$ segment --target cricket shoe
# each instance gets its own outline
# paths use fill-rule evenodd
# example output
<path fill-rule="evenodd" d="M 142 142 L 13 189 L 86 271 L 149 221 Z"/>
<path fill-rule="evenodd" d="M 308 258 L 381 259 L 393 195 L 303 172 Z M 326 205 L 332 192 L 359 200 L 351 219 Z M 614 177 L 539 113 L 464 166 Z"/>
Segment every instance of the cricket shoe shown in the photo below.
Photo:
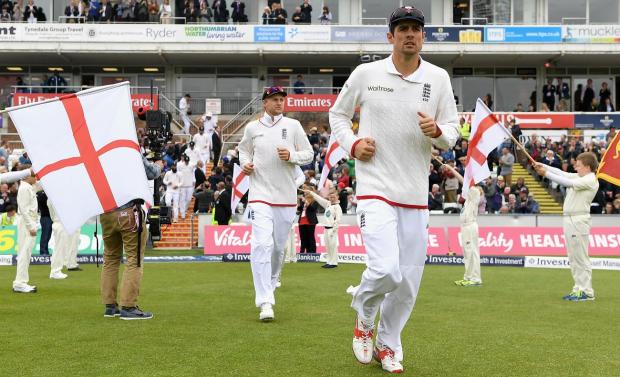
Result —
<path fill-rule="evenodd" d="M 591 296 L 582 291 L 577 291 L 579 292 L 575 292 L 569 299 L 568 297 L 568 301 L 575 301 L 573 302 L 582 301 L 591 301 L 595 300 L 595 296 Z"/>
<path fill-rule="evenodd" d="M 374 359 L 381 363 L 383 370 L 384 370 L 390 373 L 403 373 L 403 367 L 400 362 L 396 361 L 394 351 L 388 347 L 384 346 L 383 347 L 375 346 L 374 348 L 373 355 Z"/>
<path fill-rule="evenodd" d="M 69 276 L 68 275 L 61 272 L 53 272 L 55 273 L 51 273 L 49 276 L 50 279 L 60 280 L 65 279 Z"/>
<path fill-rule="evenodd" d="M 120 312 L 120 319 L 125 320 L 147 320 L 153 318 L 153 313 L 143 311 L 137 307 L 123 307 Z"/>
<path fill-rule="evenodd" d="M 356 358 L 360 363 L 364 364 L 368 364 L 372 361 L 372 357 L 374 326 L 364 325 L 361 320 L 357 317 L 352 344 L 353 351 Z"/>
<path fill-rule="evenodd" d="M 265 303 L 260 306 L 261 310 L 259 315 L 259 319 L 264 322 L 273 321 L 275 317 L 274 312 L 272 305 L 268 303 Z"/>
<path fill-rule="evenodd" d="M 105 311 L 103 316 L 109 318 L 119 317 L 121 314 L 119 307 L 115 304 L 106 304 L 105 307 Z"/>
<path fill-rule="evenodd" d="M 458 286 L 462 286 L 465 281 L 466 280 L 456 280 L 458 281 L 454 281 L 454 284 Z"/>
<path fill-rule="evenodd" d="M 19 285 L 13 286 L 13 292 L 16 293 L 36 293 L 37 291 L 37 287 L 26 284 L 21 284 L 23 285 Z"/>
<path fill-rule="evenodd" d="M 482 282 L 475 281 L 469 280 L 463 280 L 461 286 L 467 287 L 480 286 L 482 285 Z"/>
<path fill-rule="evenodd" d="M 572 292 L 562 297 L 562 299 L 568 301 L 572 301 L 572 297 L 573 297 L 578 293 L 575 291 Z"/>
<path fill-rule="evenodd" d="M 346 293 L 352 295 L 350 296 L 355 296 L 359 288 L 359 286 L 353 286 L 351 285 L 346 289 Z"/>

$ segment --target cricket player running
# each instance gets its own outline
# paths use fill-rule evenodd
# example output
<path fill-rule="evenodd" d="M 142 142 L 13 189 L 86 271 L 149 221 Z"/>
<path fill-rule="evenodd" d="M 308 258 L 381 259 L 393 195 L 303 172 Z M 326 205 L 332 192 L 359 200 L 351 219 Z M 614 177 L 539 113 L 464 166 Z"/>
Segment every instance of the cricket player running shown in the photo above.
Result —
<path fill-rule="evenodd" d="M 590 211 L 590 205 L 598 190 L 599 185 L 595 173 L 598 166 L 597 156 L 590 152 L 585 152 L 577 156 L 574 166 L 577 173 L 568 173 L 561 170 L 538 162 L 535 166 L 537 173 L 567 188 L 563 208 L 563 227 L 567 252 L 574 283 L 572 292 L 562 298 L 565 300 L 572 301 L 581 301 L 594 300 L 595 296 L 592 286 L 592 266 L 588 255 L 589 235 L 591 226 Z"/>
<path fill-rule="evenodd" d="M 262 97 L 265 113 L 261 118 L 248 124 L 238 148 L 241 167 L 250 178 L 250 184 L 248 201 L 252 230 L 251 253 L 251 265 L 256 296 L 255 303 L 260 309 L 259 320 L 269 321 L 274 319 L 273 305 L 275 304 L 274 290 L 282 266 L 284 247 L 296 213 L 296 185 L 295 180 L 296 172 L 295 165 L 305 165 L 313 160 L 313 150 L 299 121 L 282 116 L 286 93 L 281 87 L 270 87 L 265 90 Z"/>
<path fill-rule="evenodd" d="M 325 209 L 323 224 L 325 229 L 324 235 L 327 252 L 327 263 L 320 267 L 327 268 L 336 268 L 338 265 L 338 232 L 339 224 L 342 218 L 342 209 L 341 209 L 337 191 L 333 187 L 329 193 L 329 200 L 322 197 L 314 191 L 308 190 L 302 190 L 306 193 L 309 193 L 319 205 Z"/>
<path fill-rule="evenodd" d="M 458 280 L 453 283 L 459 286 L 478 286 L 482 285 L 480 269 L 479 229 L 478 231 L 477 217 L 482 192 L 482 188 L 478 186 L 469 187 L 463 209 L 460 215 L 461 231 L 461 236 L 464 258 L 465 272 L 463 280 Z"/>
<path fill-rule="evenodd" d="M 412 311 L 420 286 L 426 256 L 429 214 L 427 205 L 428 185 L 428 162 L 431 157 L 431 145 L 443 150 L 453 147 L 459 136 L 457 111 L 449 76 L 446 71 L 423 60 L 420 56 L 424 38 L 424 15 L 418 9 L 408 6 L 395 9 L 390 18 L 388 40 L 393 46 L 393 54 L 386 59 L 358 66 L 351 75 L 330 111 L 330 125 L 337 140 L 356 160 L 357 196 L 357 216 L 368 259 L 359 287 L 353 296 L 352 307 L 357 313 L 352 346 L 357 360 L 362 363 L 371 363 L 373 356 L 380 361 L 384 370 L 394 373 L 402 372 L 403 353 L 400 335 Z M 358 135 L 354 135 L 351 122 L 357 106 L 361 109 Z M 380 311 L 380 320 L 373 349 L 374 323 Z"/>

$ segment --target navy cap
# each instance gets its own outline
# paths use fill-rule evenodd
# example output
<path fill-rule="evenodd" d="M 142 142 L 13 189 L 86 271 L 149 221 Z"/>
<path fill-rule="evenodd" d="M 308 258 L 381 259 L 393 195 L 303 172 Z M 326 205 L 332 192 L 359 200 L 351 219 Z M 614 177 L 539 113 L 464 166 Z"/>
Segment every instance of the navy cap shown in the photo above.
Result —
<path fill-rule="evenodd" d="M 423 26 L 425 25 L 425 20 L 424 15 L 421 10 L 411 6 L 404 6 L 396 9 L 392 14 L 389 21 L 390 26 L 390 30 L 394 30 L 395 25 L 401 21 L 410 20 L 415 21 L 419 23 Z"/>
<path fill-rule="evenodd" d="M 267 88 L 266 88 L 263 93 L 262 98 L 263 100 L 274 95 L 280 94 L 286 97 L 287 95 L 286 91 L 281 87 L 279 86 L 275 86 Z"/>

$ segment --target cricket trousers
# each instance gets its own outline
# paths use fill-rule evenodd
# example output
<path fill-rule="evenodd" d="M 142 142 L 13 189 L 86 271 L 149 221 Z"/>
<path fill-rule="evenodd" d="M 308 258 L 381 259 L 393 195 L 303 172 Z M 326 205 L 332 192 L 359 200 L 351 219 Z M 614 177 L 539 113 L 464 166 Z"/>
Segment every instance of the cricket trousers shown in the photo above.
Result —
<path fill-rule="evenodd" d="M 374 323 L 377 314 L 380 310 L 380 319 L 376 341 L 379 346 L 386 346 L 394 350 L 396 360 L 402 361 L 403 353 L 400 335 L 412 312 L 419 289 L 424 267 L 427 247 L 429 214 L 428 209 L 414 209 L 392 206 L 382 200 L 359 200 L 357 208 L 357 218 L 367 254 L 367 267 L 363 273 L 359 287 L 353 298 L 351 306 L 357 312 L 360 319 L 366 323 Z"/>
<path fill-rule="evenodd" d="M 77 255 L 79 250 L 80 236 L 81 234 L 79 230 L 68 236 L 68 250 L 65 255 L 66 257 L 64 263 L 67 268 L 77 268 L 79 265 L 77 261 Z"/>
<path fill-rule="evenodd" d="M 327 254 L 326 263 L 330 265 L 338 265 L 338 227 L 331 228 L 325 228 L 324 236 Z"/>
<path fill-rule="evenodd" d="M 60 222 L 57 221 L 52 224 L 52 231 L 54 240 L 54 244 L 53 253 L 51 257 L 51 270 L 50 274 L 59 273 L 62 269 L 65 264 L 65 262 L 68 258 L 69 249 L 71 245 L 70 244 L 70 235 L 66 232 L 64 228 Z"/>
<path fill-rule="evenodd" d="M 296 237 L 294 229 L 294 227 L 291 227 L 291 228 L 288 235 L 285 247 L 285 262 L 297 262 L 296 243 Z"/>
<path fill-rule="evenodd" d="M 565 215 L 563 218 L 563 226 L 568 258 L 572 275 L 574 280 L 573 292 L 582 291 L 591 296 L 595 296 L 592 286 L 592 269 L 590 260 L 588 254 L 589 236 L 591 225 L 590 215 L 583 215 L 569 216 Z"/>
<path fill-rule="evenodd" d="M 461 224 L 461 239 L 463 248 L 465 271 L 464 280 L 467 280 L 477 282 L 482 282 L 481 278 L 480 263 L 479 236 L 478 223 Z"/>
<path fill-rule="evenodd" d="M 183 186 L 179 188 L 179 204 L 180 212 L 182 217 L 185 218 L 188 207 L 193 195 L 193 186 Z"/>
<path fill-rule="evenodd" d="M 167 190 L 165 195 L 165 199 L 166 205 L 172 207 L 173 211 L 173 220 L 174 222 L 178 221 L 179 211 L 179 191 L 177 190 Z"/>
<path fill-rule="evenodd" d="M 276 283 L 281 271 L 284 260 L 284 251 L 286 243 L 296 212 L 296 207 L 276 207 L 261 203 L 249 203 L 250 209 L 249 214 L 252 226 L 251 254 L 250 258 L 255 290 L 255 303 L 258 308 L 264 303 L 275 304 L 274 292 Z"/>
<path fill-rule="evenodd" d="M 25 225 L 23 220 L 18 223 L 18 246 L 16 277 L 13 283 L 13 287 L 22 286 L 29 283 L 29 268 L 32 251 L 35 245 L 36 236 L 31 236 L 29 230 Z"/>
<path fill-rule="evenodd" d="M 121 286 L 121 296 L 120 305 L 124 307 L 135 307 L 138 299 L 143 273 L 143 263 L 138 266 L 138 246 L 137 217 L 132 207 L 127 209 L 117 210 L 100 215 L 100 220 L 103 232 L 104 250 L 104 260 L 101 278 L 101 291 L 103 304 L 117 304 L 118 277 L 124 249 L 126 259 Z M 146 242 L 148 232 L 145 225 L 145 217 L 143 212 L 142 221 L 143 229 L 141 233 L 140 258 L 143 262 Z"/>

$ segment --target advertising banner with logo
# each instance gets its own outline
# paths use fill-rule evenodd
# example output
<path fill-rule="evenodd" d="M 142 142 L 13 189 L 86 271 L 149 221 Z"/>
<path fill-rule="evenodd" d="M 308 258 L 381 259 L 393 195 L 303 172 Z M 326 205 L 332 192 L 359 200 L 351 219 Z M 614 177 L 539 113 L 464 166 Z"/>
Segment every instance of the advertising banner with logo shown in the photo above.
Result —
<path fill-rule="evenodd" d="M 494 27 L 487 26 L 485 29 L 484 41 L 490 43 L 558 43 L 562 42 L 562 26 L 540 26 L 536 27 L 528 26 L 520 26 Z"/>
<path fill-rule="evenodd" d="M 285 42 L 285 26 L 254 26 L 254 42 L 261 43 L 281 43 Z"/>
<path fill-rule="evenodd" d="M 525 258 L 525 267 L 530 268 L 545 268 L 566 269 L 570 269 L 570 263 L 567 257 L 551 257 L 529 256 Z M 620 270 L 620 259 L 616 258 L 591 258 L 592 269 L 599 270 Z"/>
<path fill-rule="evenodd" d="M 66 94 L 62 93 L 14 93 L 12 100 L 12 106 L 17 106 L 59 97 Z M 132 106 L 134 112 L 137 112 L 140 107 L 146 110 L 151 109 L 150 104 L 151 98 L 150 94 L 131 94 Z M 158 109 L 158 97 L 153 95 L 154 108 Z"/>
<path fill-rule="evenodd" d="M 575 114 L 575 128 L 598 129 L 608 129 L 612 126 L 618 128 L 620 125 L 620 114 L 594 113 L 587 114 Z"/>
<path fill-rule="evenodd" d="M 562 40 L 567 43 L 620 43 L 620 25 L 567 25 L 562 28 Z"/>
<path fill-rule="evenodd" d="M 389 31 L 387 26 L 331 26 L 331 42 L 348 43 L 387 43 L 387 32 Z"/>
<path fill-rule="evenodd" d="M 204 255 L 245 254 L 250 253 L 251 226 L 247 225 L 241 225 L 237 226 L 204 226 Z M 339 229 L 339 253 L 346 254 L 365 254 L 361 233 L 357 226 L 341 226 Z M 433 254 L 445 253 L 447 249 L 445 237 L 445 233 L 443 228 L 429 228 L 428 253 Z M 324 228 L 319 226 L 316 230 L 315 236 L 317 241 L 317 253 L 325 253 Z M 300 240 L 297 227 L 295 227 L 296 237 L 296 249 L 299 250 Z"/>
<path fill-rule="evenodd" d="M 575 114 L 571 113 L 529 112 L 496 112 L 494 114 L 500 122 L 507 126 L 512 119 L 516 120 L 517 124 L 519 124 L 521 129 L 569 129 L 574 128 L 575 122 Z M 459 114 L 461 116 L 465 118 L 468 123 L 472 123 L 474 113 L 470 112 L 464 112 Z"/>
<path fill-rule="evenodd" d="M 335 102 L 338 95 L 324 94 L 302 94 L 298 95 L 290 94 L 285 99 L 284 112 L 328 112 Z"/>
<path fill-rule="evenodd" d="M 425 28 L 426 37 L 425 42 L 427 43 L 442 42 L 465 43 L 482 43 L 484 40 L 484 32 L 483 27 L 460 27 L 456 26 L 452 27 L 436 27 L 430 26 Z"/>
<path fill-rule="evenodd" d="M 0 228 L 0 256 L 5 255 L 16 255 L 17 237 L 17 226 L 4 226 Z M 79 254 L 92 254 L 96 253 L 96 241 L 93 236 L 95 224 L 87 224 L 82 226 L 80 240 L 78 246 Z M 32 254 L 38 254 L 40 247 L 40 231 L 39 230 L 36 237 L 35 248 Z M 100 254 L 103 254 L 103 244 L 101 228 L 100 225 L 98 229 L 99 247 Z M 53 234 L 49 244 L 50 251 L 53 252 L 54 246 Z"/>
<path fill-rule="evenodd" d="M 567 255 L 562 227 L 483 227 L 479 228 L 480 255 L 551 256 L 562 256 Z M 620 256 L 620 227 L 599 227 L 592 228 L 590 236 L 589 255 L 594 256 Z M 462 256 L 462 249 L 460 239 L 460 227 L 448 227 L 449 244 L 452 251 Z"/>
<path fill-rule="evenodd" d="M 331 42 L 331 31 L 330 26 L 324 25 L 287 25 L 286 28 L 285 42 L 291 42 L 304 43 L 308 42 L 317 43 L 327 43 Z"/>

